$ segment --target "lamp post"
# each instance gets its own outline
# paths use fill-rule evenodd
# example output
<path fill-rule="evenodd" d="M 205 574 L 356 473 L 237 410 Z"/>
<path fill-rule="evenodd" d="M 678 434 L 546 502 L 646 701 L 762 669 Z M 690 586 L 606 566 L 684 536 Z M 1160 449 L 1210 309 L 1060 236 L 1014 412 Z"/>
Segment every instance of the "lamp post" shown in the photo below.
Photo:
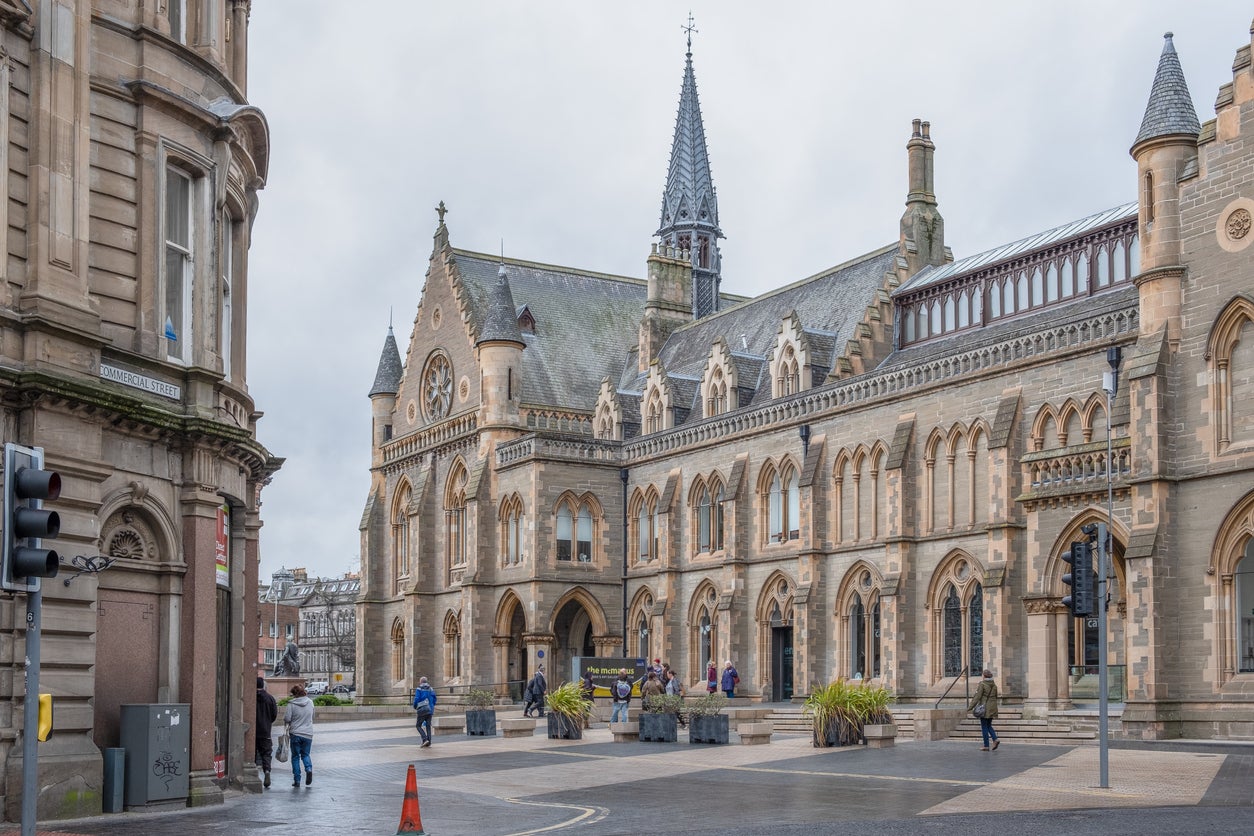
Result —
<path fill-rule="evenodd" d="M 1113 484 L 1115 464 L 1113 454 L 1112 423 L 1111 413 L 1117 390 L 1117 381 L 1121 358 L 1121 350 L 1117 345 L 1108 348 L 1106 357 L 1110 370 L 1103 375 L 1103 388 L 1106 394 L 1107 486 L 1107 523 L 1098 527 L 1098 585 L 1099 679 L 1099 787 L 1110 788 L 1108 748 L 1109 738 L 1108 641 L 1108 619 L 1107 615 L 1111 548 L 1113 544 Z"/>

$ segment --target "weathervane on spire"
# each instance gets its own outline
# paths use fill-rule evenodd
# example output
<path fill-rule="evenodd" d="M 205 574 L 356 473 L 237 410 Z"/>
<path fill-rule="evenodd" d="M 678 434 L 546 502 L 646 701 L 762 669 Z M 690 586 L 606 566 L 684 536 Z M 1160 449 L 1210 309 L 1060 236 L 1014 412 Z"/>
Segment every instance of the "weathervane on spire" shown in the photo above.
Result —
<path fill-rule="evenodd" d="M 437 213 L 440 225 L 444 226 L 444 219 L 445 215 L 448 211 L 445 206 L 444 201 L 441 200 L 435 210 Z"/>
<path fill-rule="evenodd" d="M 687 51 L 690 56 L 691 50 L 692 34 L 700 31 L 695 28 L 693 16 L 690 10 L 688 18 L 688 26 L 681 26 L 681 29 L 687 33 Z"/>

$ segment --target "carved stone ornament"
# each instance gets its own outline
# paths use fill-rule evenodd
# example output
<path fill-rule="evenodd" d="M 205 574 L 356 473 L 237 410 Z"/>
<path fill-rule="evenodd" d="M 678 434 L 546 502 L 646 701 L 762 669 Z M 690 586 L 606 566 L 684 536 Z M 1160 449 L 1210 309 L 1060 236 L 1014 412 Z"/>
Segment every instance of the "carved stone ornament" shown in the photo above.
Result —
<path fill-rule="evenodd" d="M 106 523 L 99 544 L 101 553 L 108 557 L 134 560 L 157 559 L 156 541 L 151 529 L 140 514 L 129 508 L 113 513 Z"/>
<path fill-rule="evenodd" d="M 1231 240 L 1239 240 L 1244 238 L 1250 231 L 1252 223 L 1252 217 L 1250 211 L 1244 208 L 1238 208 L 1228 216 L 1226 224 L 1226 229 L 1228 236 Z"/>

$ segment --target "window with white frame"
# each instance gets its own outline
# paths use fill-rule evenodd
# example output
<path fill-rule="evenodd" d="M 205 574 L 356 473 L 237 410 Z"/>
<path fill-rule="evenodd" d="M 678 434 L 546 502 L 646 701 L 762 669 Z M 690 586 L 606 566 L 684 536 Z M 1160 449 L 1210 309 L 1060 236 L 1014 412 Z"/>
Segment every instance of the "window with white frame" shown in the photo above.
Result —
<path fill-rule="evenodd" d="M 163 335 L 167 345 L 167 357 L 185 363 L 191 362 L 192 340 L 192 310 L 194 263 L 193 245 L 195 230 L 193 215 L 194 181 L 188 174 L 174 167 L 167 167 L 166 172 L 165 206 L 164 303 Z"/>

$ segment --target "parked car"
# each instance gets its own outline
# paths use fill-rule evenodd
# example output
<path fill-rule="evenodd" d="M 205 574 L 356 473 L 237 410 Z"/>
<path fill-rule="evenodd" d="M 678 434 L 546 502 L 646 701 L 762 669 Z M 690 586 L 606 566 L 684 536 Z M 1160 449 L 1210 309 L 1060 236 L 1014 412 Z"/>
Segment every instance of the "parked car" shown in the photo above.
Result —
<path fill-rule="evenodd" d="M 311 696 L 322 695 L 328 693 L 329 689 L 329 683 L 326 681 L 310 681 L 306 688 L 307 694 Z"/>
<path fill-rule="evenodd" d="M 334 686 L 331 690 L 331 692 L 338 695 L 342 695 L 346 696 L 353 693 L 353 689 L 347 685 L 341 684 Z"/>

